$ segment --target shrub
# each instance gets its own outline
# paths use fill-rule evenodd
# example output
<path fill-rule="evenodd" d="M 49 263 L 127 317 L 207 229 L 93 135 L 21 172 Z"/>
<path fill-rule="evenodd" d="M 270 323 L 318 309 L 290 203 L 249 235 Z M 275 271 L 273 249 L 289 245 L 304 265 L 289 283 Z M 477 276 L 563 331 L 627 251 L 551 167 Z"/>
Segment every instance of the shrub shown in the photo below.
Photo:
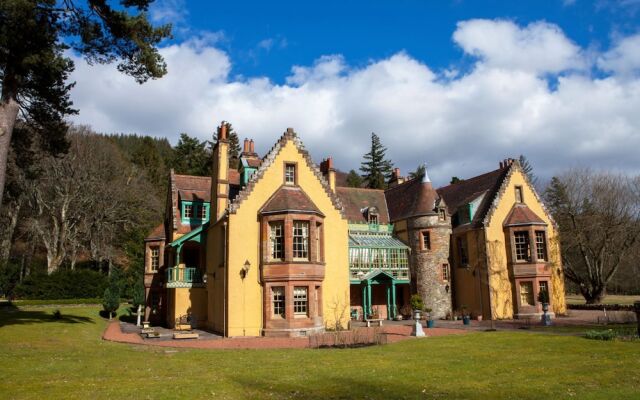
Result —
<path fill-rule="evenodd" d="M 144 307 L 145 303 L 145 292 L 144 285 L 142 281 L 143 280 L 139 280 L 135 286 L 133 290 L 133 294 L 132 298 L 133 308 L 135 310 L 137 310 L 138 306 L 140 305 Z"/>
<path fill-rule="evenodd" d="M 420 294 L 415 294 L 411 296 L 410 301 L 411 306 L 413 310 L 421 310 L 425 307 L 424 306 L 423 300 Z"/>
<path fill-rule="evenodd" d="M 618 336 L 618 332 L 614 330 L 610 329 L 606 330 L 593 330 L 585 332 L 585 338 L 589 339 L 598 340 L 609 341 L 614 339 Z"/>
<path fill-rule="evenodd" d="M 104 292 L 103 302 L 103 306 L 104 310 L 108 313 L 110 320 L 113 313 L 119 308 L 120 302 L 119 290 L 113 286 L 109 286 Z"/>
<path fill-rule="evenodd" d="M 14 288 L 18 285 L 20 276 L 20 266 L 17 264 L 9 262 L 4 263 L 0 261 L 0 297 L 5 297 L 10 298 L 14 293 Z"/>

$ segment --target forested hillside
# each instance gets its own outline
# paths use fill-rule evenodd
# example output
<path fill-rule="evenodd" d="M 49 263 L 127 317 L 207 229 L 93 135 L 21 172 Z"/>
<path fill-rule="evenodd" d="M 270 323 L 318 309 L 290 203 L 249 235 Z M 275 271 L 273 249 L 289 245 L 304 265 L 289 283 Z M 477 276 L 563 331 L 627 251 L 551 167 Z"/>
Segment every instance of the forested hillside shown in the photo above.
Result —
<path fill-rule="evenodd" d="M 184 134 L 176 146 L 172 147 L 167 139 L 131 134 L 108 135 L 95 133 L 89 127 L 75 126 L 70 128 L 66 137 L 68 146 L 66 152 L 53 153 L 27 126 L 20 126 L 22 134 L 14 136 L 9 161 L 7 186 L 0 216 L 0 291 L 10 295 L 18 285 L 17 295 L 47 297 L 38 289 L 29 289 L 34 283 L 60 281 L 43 276 L 61 275 L 70 276 L 67 271 L 92 270 L 106 276 L 116 271 L 123 272 L 123 290 L 126 295 L 141 278 L 143 265 L 143 239 L 153 227 L 162 221 L 169 172 L 172 167 L 177 173 L 208 174 L 211 145 Z M 58 289 L 49 288 L 51 292 L 61 293 Z M 94 282 L 96 275 L 89 275 Z"/>

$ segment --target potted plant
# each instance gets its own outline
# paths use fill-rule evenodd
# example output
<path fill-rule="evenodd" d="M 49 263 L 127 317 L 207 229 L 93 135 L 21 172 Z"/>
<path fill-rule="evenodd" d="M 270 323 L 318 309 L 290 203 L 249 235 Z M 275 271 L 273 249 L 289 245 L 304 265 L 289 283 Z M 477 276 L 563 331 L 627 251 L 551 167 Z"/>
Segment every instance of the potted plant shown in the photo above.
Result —
<path fill-rule="evenodd" d="M 434 328 L 435 326 L 435 322 L 432 318 L 431 314 L 432 310 L 431 308 L 426 308 L 424 309 L 427 314 L 427 328 Z"/>
<path fill-rule="evenodd" d="M 410 301 L 411 307 L 413 311 L 413 316 L 415 320 L 419 320 L 421 317 L 421 311 L 424 307 L 424 304 L 422 298 L 420 294 L 415 294 L 411 296 Z"/>
<path fill-rule="evenodd" d="M 462 308 L 462 316 L 463 324 L 466 325 L 470 325 L 470 316 L 468 312 L 468 307 L 465 305 L 463 305 Z"/>

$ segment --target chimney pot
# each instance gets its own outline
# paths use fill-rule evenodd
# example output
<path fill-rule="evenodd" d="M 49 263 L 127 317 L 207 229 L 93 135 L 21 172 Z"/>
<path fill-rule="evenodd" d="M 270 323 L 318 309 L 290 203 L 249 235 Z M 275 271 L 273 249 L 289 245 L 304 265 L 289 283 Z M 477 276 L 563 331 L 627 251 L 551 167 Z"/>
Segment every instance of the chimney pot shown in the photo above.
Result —
<path fill-rule="evenodd" d="M 218 139 L 227 139 L 227 125 L 226 121 L 222 121 L 221 125 L 218 131 Z"/>
<path fill-rule="evenodd" d="M 250 151 L 251 153 L 255 153 L 254 142 L 252 138 L 249 143 L 250 147 Z"/>
<path fill-rule="evenodd" d="M 244 153 L 248 153 L 249 151 L 249 141 L 246 137 L 244 140 L 243 147 L 243 151 Z"/>

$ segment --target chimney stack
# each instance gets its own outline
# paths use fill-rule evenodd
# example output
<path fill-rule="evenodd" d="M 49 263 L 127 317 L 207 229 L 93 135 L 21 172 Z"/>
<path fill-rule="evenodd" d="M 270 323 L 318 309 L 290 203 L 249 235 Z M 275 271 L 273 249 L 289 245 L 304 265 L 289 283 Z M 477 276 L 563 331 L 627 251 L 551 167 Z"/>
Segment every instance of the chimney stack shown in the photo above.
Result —
<path fill-rule="evenodd" d="M 250 141 L 250 153 L 254 154 L 255 153 L 254 142 L 252 138 Z"/>
<path fill-rule="evenodd" d="M 320 167 L 321 172 L 327 179 L 330 187 L 333 192 L 335 192 L 336 185 L 336 181 L 335 170 L 333 166 L 333 162 L 332 157 L 328 157 L 330 158 L 325 159 L 321 162 Z"/>
<path fill-rule="evenodd" d="M 228 138 L 227 125 L 226 121 L 222 121 L 222 122 L 219 128 L 218 129 L 218 140 L 227 140 Z"/>
<path fill-rule="evenodd" d="M 218 141 L 213 150 L 212 182 L 211 183 L 211 208 L 212 206 L 211 218 L 212 222 L 221 218 L 228 204 L 228 171 L 229 167 L 228 150 L 227 122 L 223 121 L 218 129 Z"/>
<path fill-rule="evenodd" d="M 392 172 L 392 176 L 389 182 L 389 187 L 393 187 L 401 184 L 404 183 L 404 179 L 405 178 L 400 175 L 400 168 L 394 168 Z"/>
<path fill-rule="evenodd" d="M 250 152 L 249 139 L 245 138 L 244 140 L 243 147 L 243 153 L 248 153 Z"/>

